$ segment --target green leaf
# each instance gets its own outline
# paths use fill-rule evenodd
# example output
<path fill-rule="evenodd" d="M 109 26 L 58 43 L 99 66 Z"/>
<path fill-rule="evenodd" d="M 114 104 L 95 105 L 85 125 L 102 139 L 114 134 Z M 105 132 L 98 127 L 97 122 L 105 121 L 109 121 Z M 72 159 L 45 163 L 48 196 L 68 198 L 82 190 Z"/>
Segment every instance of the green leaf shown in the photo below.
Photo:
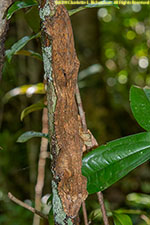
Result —
<path fill-rule="evenodd" d="M 38 33 L 40 30 L 40 19 L 38 6 L 35 6 L 31 8 L 25 13 L 24 17 L 25 16 L 26 21 L 30 27 L 33 31 L 34 33 Z"/>
<path fill-rule="evenodd" d="M 37 59 L 41 61 L 42 61 L 42 57 L 41 54 L 38 53 L 31 50 L 21 50 L 19 51 L 18 51 L 14 54 L 16 55 L 20 55 L 29 56 Z"/>
<path fill-rule="evenodd" d="M 52 200 L 53 196 L 51 193 L 46 203 L 48 206 L 48 204 L 52 204 Z"/>
<path fill-rule="evenodd" d="M 149 208 L 150 206 L 150 196 L 148 194 L 138 193 L 131 193 L 127 195 L 127 200 L 128 204 L 130 204 L 132 206 L 137 207 L 141 207 L 146 208 L 144 207 Z"/>
<path fill-rule="evenodd" d="M 146 212 L 141 210 L 135 209 L 125 209 L 122 208 L 118 209 L 114 211 L 115 213 L 124 214 L 132 214 L 139 215 L 147 213 Z"/>
<path fill-rule="evenodd" d="M 54 221 L 53 210 L 53 206 L 52 206 L 49 213 L 49 219 L 48 217 L 49 223 L 50 225 L 54 225 L 55 224 Z"/>
<path fill-rule="evenodd" d="M 80 72 L 78 76 L 78 81 L 80 81 L 88 77 L 89 76 L 90 76 L 94 74 L 102 72 L 103 68 L 100 64 L 94 64 L 81 71 Z"/>
<path fill-rule="evenodd" d="M 6 103 L 13 97 L 18 96 L 16 95 L 21 95 L 25 94 L 29 97 L 30 97 L 34 94 L 45 94 L 45 90 L 44 85 L 43 83 L 36 83 L 38 84 L 28 85 L 24 85 L 13 89 L 6 93 L 3 99 L 4 103 Z"/>
<path fill-rule="evenodd" d="M 104 190 L 123 177 L 135 168 L 143 163 L 149 159 L 150 159 L 150 132 L 144 132 L 137 134 L 118 139 L 110 142 L 97 148 L 85 156 L 82 161 L 83 165 L 82 166 L 82 171 L 83 175 L 87 178 L 87 189 L 90 194 L 100 191 Z"/>
<path fill-rule="evenodd" d="M 129 216 L 124 214 L 113 213 L 113 216 L 115 225 L 132 225 L 133 224 Z"/>
<path fill-rule="evenodd" d="M 114 1 L 103 1 L 103 2 L 95 4 L 88 4 L 84 6 L 82 6 L 72 10 L 68 10 L 69 16 L 71 16 L 76 13 L 87 8 L 96 8 L 99 7 L 97 8 L 107 6 L 112 6 L 112 5 L 118 8 L 118 6 L 117 5 L 112 2 Z"/>
<path fill-rule="evenodd" d="M 46 107 L 43 101 L 40 101 L 36 103 L 31 105 L 30 106 L 25 108 L 21 113 L 21 121 L 29 114 L 32 112 L 43 109 L 45 107 Z"/>
<path fill-rule="evenodd" d="M 134 86 L 132 86 L 130 90 L 130 103 L 132 112 L 135 118 L 141 127 L 148 131 L 150 131 L 150 88 L 146 87 L 145 88 L 141 88 Z"/>
<path fill-rule="evenodd" d="M 8 10 L 7 14 L 6 18 L 7 16 L 7 19 L 10 19 L 15 12 L 21 9 L 34 6 L 37 5 L 38 5 L 38 4 L 36 0 L 26 0 L 22 1 L 17 1 L 12 4 Z"/>
<path fill-rule="evenodd" d="M 8 60 L 8 62 L 10 62 L 12 58 L 12 56 L 22 49 L 29 41 L 35 38 L 36 38 L 40 37 L 40 33 L 37 33 L 37 34 L 29 36 L 26 36 L 22 38 L 14 44 L 12 45 L 11 49 L 5 51 L 5 54 Z"/>
<path fill-rule="evenodd" d="M 48 137 L 49 139 L 48 134 L 46 134 L 39 132 L 30 131 L 23 133 L 17 140 L 17 142 L 22 143 L 26 142 L 27 141 L 32 138 L 37 137 L 43 137 L 48 139 Z"/>

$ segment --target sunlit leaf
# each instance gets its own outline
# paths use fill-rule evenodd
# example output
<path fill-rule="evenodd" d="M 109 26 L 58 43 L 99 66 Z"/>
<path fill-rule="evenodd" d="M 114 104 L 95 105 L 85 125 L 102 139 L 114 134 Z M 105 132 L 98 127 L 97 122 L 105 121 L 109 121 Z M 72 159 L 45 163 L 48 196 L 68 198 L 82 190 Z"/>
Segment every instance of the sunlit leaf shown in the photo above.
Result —
<path fill-rule="evenodd" d="M 133 206 L 147 207 L 148 209 L 150 206 L 150 196 L 148 194 L 138 193 L 131 193 L 127 195 L 127 199 L 128 203 L 129 204 Z"/>
<path fill-rule="evenodd" d="M 85 79 L 85 78 L 94 74 L 102 72 L 103 68 L 100 64 L 95 64 L 93 65 L 92 65 L 85 69 L 81 71 L 80 72 L 78 78 L 79 81 Z"/>
<path fill-rule="evenodd" d="M 17 1 L 12 4 L 8 10 L 7 15 L 7 19 L 10 19 L 15 12 L 21 9 L 33 6 L 38 5 L 37 1 L 35 0 L 25 0 L 23 1 Z"/>
<path fill-rule="evenodd" d="M 19 55 L 30 56 L 39 60 L 42 61 L 42 57 L 41 54 L 38 53 L 31 50 L 19 50 L 21 51 L 17 51 L 15 54 L 15 55 Z"/>
<path fill-rule="evenodd" d="M 35 38 L 36 38 L 40 37 L 40 33 L 37 34 L 29 36 L 25 36 L 18 41 L 14 44 L 12 46 L 10 49 L 5 51 L 5 54 L 8 60 L 8 62 L 10 62 L 12 58 L 12 56 L 18 52 L 20 50 L 31 40 Z"/>
<path fill-rule="evenodd" d="M 31 131 L 30 131 L 23 133 L 17 140 L 17 142 L 22 143 L 23 143 L 31 139 L 31 138 L 38 137 L 43 137 L 48 139 L 49 138 L 48 134 L 46 134 L 39 132 Z"/>
<path fill-rule="evenodd" d="M 114 4 L 114 2 L 112 1 L 103 1 L 103 2 L 95 4 L 88 4 L 84 6 L 81 6 L 77 8 L 72 10 L 68 10 L 69 14 L 69 16 L 71 16 L 76 13 L 87 8 L 97 8 L 107 6 L 114 6 L 118 8 L 118 5 Z"/>
<path fill-rule="evenodd" d="M 28 107 L 25 108 L 21 113 L 21 120 L 25 119 L 23 118 L 25 117 L 32 112 L 43 109 L 45 107 L 46 107 L 43 101 L 40 101 L 40 102 L 33 104 Z"/>
<path fill-rule="evenodd" d="M 141 127 L 148 131 L 150 131 L 150 88 L 146 87 L 145 88 L 141 88 L 134 86 L 132 86 L 130 90 L 130 103 L 133 114 L 135 118 Z"/>
<path fill-rule="evenodd" d="M 150 159 L 150 132 L 144 132 L 137 134 L 133 135 L 122 138 L 109 142 L 105 145 L 100 146 L 86 155 L 83 159 L 82 171 L 83 175 L 87 178 L 87 189 L 90 194 L 103 190 L 107 188 L 129 173 L 129 172 L 149 159 Z"/>
<path fill-rule="evenodd" d="M 6 93 L 3 100 L 4 102 L 5 103 L 13 97 L 20 95 L 26 94 L 29 98 L 30 97 L 34 94 L 45 94 L 45 90 L 44 85 L 43 83 L 37 83 L 39 84 L 25 85 L 21 86 L 13 89 Z"/>
<path fill-rule="evenodd" d="M 133 224 L 131 218 L 127 215 L 123 214 L 113 213 L 114 224 L 117 225 L 132 225 Z"/>

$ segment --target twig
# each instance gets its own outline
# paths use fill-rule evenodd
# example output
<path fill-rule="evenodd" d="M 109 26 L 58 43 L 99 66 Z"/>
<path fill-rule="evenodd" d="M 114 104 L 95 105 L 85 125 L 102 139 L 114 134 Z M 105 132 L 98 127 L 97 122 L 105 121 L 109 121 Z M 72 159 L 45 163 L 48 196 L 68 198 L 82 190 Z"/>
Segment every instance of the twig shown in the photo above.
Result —
<path fill-rule="evenodd" d="M 78 107 L 80 117 L 81 117 L 82 126 L 84 131 L 86 132 L 87 130 L 87 126 L 85 116 L 85 114 L 83 110 L 82 102 L 79 89 L 78 84 L 76 86 L 76 99 Z M 88 220 L 86 206 L 85 201 L 83 201 L 82 206 L 84 220 L 84 224 L 87 225 L 88 225 Z"/>
<path fill-rule="evenodd" d="M 104 202 L 103 196 L 102 192 L 97 192 L 98 199 L 101 207 L 102 217 L 103 217 L 104 225 L 109 225 L 108 217 L 107 216 L 105 207 Z"/>
<path fill-rule="evenodd" d="M 140 217 L 142 218 L 140 219 L 142 219 L 147 223 L 145 224 L 150 225 L 150 220 L 147 216 L 142 214 Z"/>
<path fill-rule="evenodd" d="M 76 87 L 76 99 L 77 103 L 80 116 L 82 124 L 83 130 L 85 132 L 87 131 L 87 127 L 85 115 L 82 104 L 82 102 L 79 89 L 77 84 Z M 98 192 L 97 194 L 99 202 L 100 202 L 101 210 L 104 223 L 104 225 L 109 225 L 108 218 L 106 212 L 106 211 L 104 203 L 103 196 L 102 192 Z M 86 223 L 87 212 L 86 212 L 85 201 L 82 205 L 82 207 L 85 207 L 83 210 L 84 219 L 84 223 L 87 224 L 89 223 Z M 96 140 L 92 134 L 91 135 L 91 139 L 92 145 L 90 146 L 98 146 L 98 144 Z M 84 214 L 85 212 L 85 216 Z"/>
<path fill-rule="evenodd" d="M 41 141 L 40 153 L 39 157 L 38 168 L 37 183 L 35 187 L 35 209 L 40 211 L 41 209 L 41 202 L 42 192 L 44 184 L 45 174 L 45 167 L 47 155 L 48 139 L 44 138 L 42 138 Z M 43 109 L 42 124 L 42 133 L 48 133 L 48 115 L 47 108 L 45 108 Z M 40 223 L 40 217 L 38 215 L 34 214 L 33 223 L 33 225 L 39 225 Z"/>
<path fill-rule="evenodd" d="M 8 194 L 8 198 L 17 204 L 27 209 L 33 213 L 38 215 L 44 219 L 48 220 L 48 216 L 39 211 L 25 203 L 18 199 L 9 192 Z"/>
<path fill-rule="evenodd" d="M 78 107 L 80 117 L 81 117 L 82 126 L 84 131 L 86 132 L 87 131 L 87 127 L 85 115 L 85 111 L 84 113 L 82 102 L 79 89 L 78 84 L 76 86 L 76 99 Z"/>
<path fill-rule="evenodd" d="M 84 220 L 84 224 L 86 225 L 90 224 L 88 222 L 88 219 L 87 214 L 85 201 L 83 201 L 82 206 L 83 214 Z"/>

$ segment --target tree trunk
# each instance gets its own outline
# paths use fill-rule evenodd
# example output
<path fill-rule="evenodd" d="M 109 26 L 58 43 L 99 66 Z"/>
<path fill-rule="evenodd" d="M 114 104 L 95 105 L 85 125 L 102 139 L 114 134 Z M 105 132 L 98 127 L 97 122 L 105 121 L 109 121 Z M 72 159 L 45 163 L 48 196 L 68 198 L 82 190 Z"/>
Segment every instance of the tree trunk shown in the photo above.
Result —
<path fill-rule="evenodd" d="M 1 0 L 0 3 L 0 80 L 1 78 L 2 71 L 4 60 L 4 44 L 6 37 L 8 27 L 8 23 L 9 23 L 7 20 L 5 15 L 7 10 L 11 4 L 12 4 L 13 0 Z"/>
<path fill-rule="evenodd" d="M 69 16 L 65 7 L 61 5 L 55 6 L 54 2 L 47 0 L 42 0 L 40 10 L 40 15 L 42 22 L 42 46 L 44 66 L 47 89 L 48 115 L 51 156 L 51 169 L 53 177 L 52 183 L 53 201 L 53 211 L 55 224 L 59 225 L 72 224 L 78 224 L 78 214 L 81 204 L 87 197 L 86 184 L 86 178 L 82 176 L 81 172 L 82 160 L 82 154 L 84 146 L 84 143 L 80 137 L 80 129 L 81 125 L 78 114 L 78 110 L 75 99 L 75 94 L 79 65 L 79 64 L 74 47 L 74 43 L 72 29 Z"/>

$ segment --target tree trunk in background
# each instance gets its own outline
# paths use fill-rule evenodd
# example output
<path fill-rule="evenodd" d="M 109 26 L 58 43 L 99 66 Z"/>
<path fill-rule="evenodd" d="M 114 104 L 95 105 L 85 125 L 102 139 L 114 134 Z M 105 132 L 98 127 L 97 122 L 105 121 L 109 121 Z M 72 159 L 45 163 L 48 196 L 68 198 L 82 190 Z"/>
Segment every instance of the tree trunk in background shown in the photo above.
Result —
<path fill-rule="evenodd" d="M 7 22 L 6 18 L 4 18 L 6 11 L 9 7 L 12 4 L 13 0 L 1 0 L 0 3 L 0 80 L 2 75 L 2 71 L 4 60 L 4 44 L 6 37 L 8 26 L 8 20 Z"/>
<path fill-rule="evenodd" d="M 53 177 L 52 183 L 53 201 L 53 212 L 56 225 L 74 224 L 78 224 L 78 213 L 82 202 L 87 198 L 86 183 L 86 178 L 82 176 L 81 172 L 82 160 L 82 153 L 84 144 L 80 137 L 79 129 L 81 125 L 78 117 L 78 111 L 75 99 L 75 95 L 79 64 L 74 47 L 72 29 L 69 16 L 63 5 L 55 6 L 53 1 L 44 0 L 41 2 L 40 15 L 42 22 L 42 43 L 45 77 L 47 84 L 48 119 L 49 123 L 50 148 L 51 150 L 52 167 L 51 169 Z"/>

